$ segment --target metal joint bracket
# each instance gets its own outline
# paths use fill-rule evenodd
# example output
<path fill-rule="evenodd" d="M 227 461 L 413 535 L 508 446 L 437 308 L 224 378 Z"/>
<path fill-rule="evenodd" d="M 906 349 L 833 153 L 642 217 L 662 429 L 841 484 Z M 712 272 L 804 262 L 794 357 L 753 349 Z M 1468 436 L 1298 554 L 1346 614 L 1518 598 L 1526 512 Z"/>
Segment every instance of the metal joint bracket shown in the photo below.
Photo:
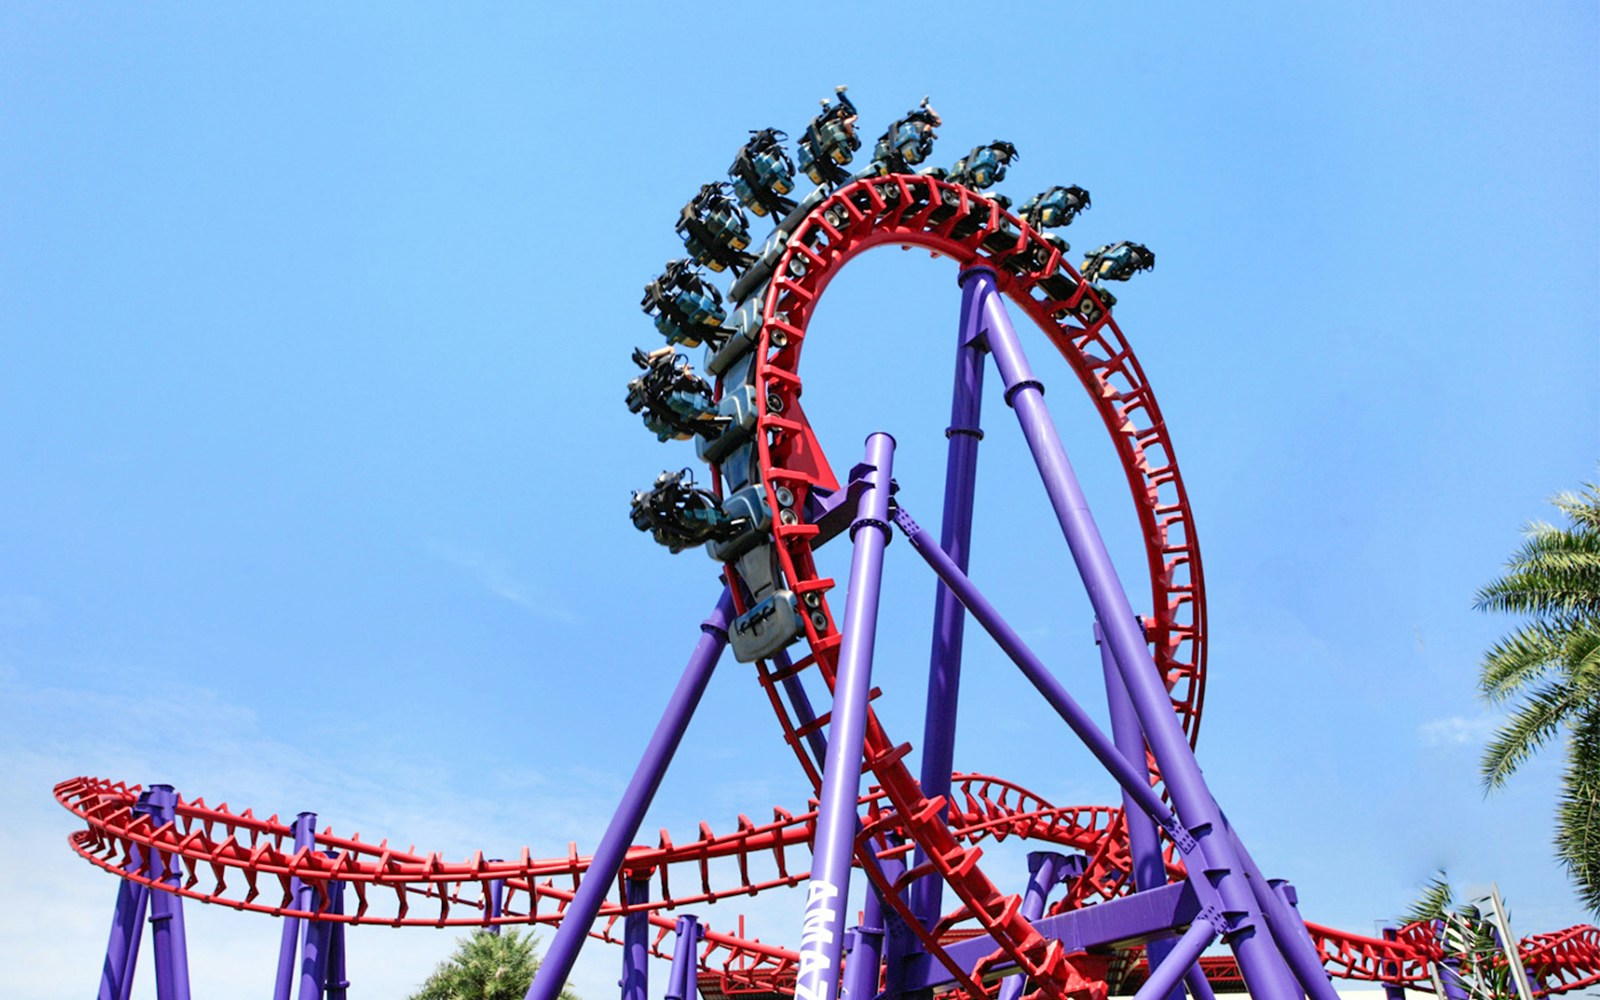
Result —
<path fill-rule="evenodd" d="M 962 435 L 971 437 L 978 441 L 983 441 L 985 434 L 980 428 L 949 427 L 944 432 L 947 439 L 957 435 Z"/>
<path fill-rule="evenodd" d="M 891 512 L 893 521 L 908 538 L 912 538 L 922 531 L 919 525 L 904 508 L 894 504 Z"/>
<path fill-rule="evenodd" d="M 1015 407 L 1013 400 L 1016 394 L 1027 388 L 1033 388 L 1039 391 L 1041 397 L 1044 392 L 1044 385 L 1034 378 L 1020 381 L 1006 389 L 1004 400 L 1008 406 Z"/>
<path fill-rule="evenodd" d="M 886 547 L 891 541 L 893 537 L 889 524 L 879 519 L 864 516 L 856 519 L 852 524 L 849 530 L 849 536 L 853 541 L 858 530 L 864 527 L 877 527 L 883 532 Z"/>

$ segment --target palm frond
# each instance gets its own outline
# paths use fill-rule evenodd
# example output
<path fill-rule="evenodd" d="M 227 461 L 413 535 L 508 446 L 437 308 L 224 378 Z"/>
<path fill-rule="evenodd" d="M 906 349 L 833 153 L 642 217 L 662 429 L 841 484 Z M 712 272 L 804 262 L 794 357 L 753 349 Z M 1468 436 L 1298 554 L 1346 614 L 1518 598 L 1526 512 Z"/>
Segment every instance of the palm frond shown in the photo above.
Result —
<path fill-rule="evenodd" d="M 1449 882 L 1447 872 L 1442 868 L 1424 883 L 1422 893 L 1412 903 L 1399 919 L 1404 924 L 1442 919 L 1450 913 L 1455 901 L 1453 892 Z"/>
<path fill-rule="evenodd" d="M 1584 528 L 1562 529 L 1541 522 L 1528 526 L 1523 544 L 1507 563 L 1507 573 L 1478 590 L 1473 605 L 1480 610 L 1573 620 L 1600 614 L 1600 531 Z"/>
<path fill-rule="evenodd" d="M 1485 748 L 1480 765 L 1480 776 L 1486 789 L 1491 790 L 1498 787 L 1547 741 L 1578 707 L 1571 684 L 1563 680 L 1550 683 L 1534 691 L 1495 734 Z"/>
<path fill-rule="evenodd" d="M 1600 706 L 1591 705 L 1574 727 L 1568 747 L 1568 757 L 1557 814 L 1556 853 L 1573 879 L 1583 905 L 1600 915 Z"/>
<path fill-rule="evenodd" d="M 1550 667 L 1560 662 L 1563 645 L 1561 632 L 1536 621 L 1499 640 L 1484 656 L 1480 669 L 1480 693 L 1490 703 L 1500 702 L 1543 676 Z"/>

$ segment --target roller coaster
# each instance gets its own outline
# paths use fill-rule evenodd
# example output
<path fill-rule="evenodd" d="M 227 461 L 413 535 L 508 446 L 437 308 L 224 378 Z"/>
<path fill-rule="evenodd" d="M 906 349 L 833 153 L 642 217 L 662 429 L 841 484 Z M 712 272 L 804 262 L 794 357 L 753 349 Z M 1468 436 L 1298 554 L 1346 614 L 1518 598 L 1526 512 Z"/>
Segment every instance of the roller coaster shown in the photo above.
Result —
<path fill-rule="evenodd" d="M 185 899 L 282 918 L 274 1000 L 346 997 L 345 928 L 355 925 L 488 928 L 544 924 L 555 934 L 527 1000 L 555 1000 L 586 941 L 621 945 L 621 1000 L 649 1000 L 649 958 L 671 960 L 667 997 L 693 998 L 1101 1000 L 1131 991 L 1138 1000 L 1204 1000 L 1245 989 L 1260 1000 L 1334 1000 L 1333 979 L 1381 984 L 1395 1000 L 1408 988 L 1458 1000 L 1488 993 L 1435 921 L 1361 936 L 1302 920 L 1291 884 L 1264 876 L 1206 784 L 1195 758 L 1207 673 L 1205 585 L 1194 520 L 1165 421 L 1139 363 L 1112 314 L 1117 299 L 1104 285 L 1154 268 L 1154 252 L 1129 240 L 1099 245 L 1074 269 L 1062 230 L 1091 205 L 1078 185 L 1052 186 L 1021 205 L 991 190 L 1019 153 L 1008 141 L 975 147 L 948 170 L 926 166 L 942 120 L 926 100 L 886 128 L 862 170 L 848 170 L 862 146 L 856 107 L 841 87 L 800 134 L 792 159 L 778 129 L 754 130 L 722 181 L 706 184 L 684 205 L 675 227 L 686 254 L 646 285 L 642 306 L 666 346 L 636 352 L 626 405 L 660 441 L 691 441 L 706 478 L 671 468 L 631 499 L 632 523 L 674 552 L 701 547 L 721 566 L 725 582 L 623 798 L 593 854 L 458 860 L 319 830 L 311 812 L 287 822 L 153 787 L 82 776 L 57 785 L 56 798 L 80 821 L 70 847 L 120 881 L 98 996 L 129 997 L 148 916 L 159 1000 L 189 1000 Z M 954 262 L 961 292 L 942 517 L 937 537 L 916 522 L 893 477 L 895 439 L 874 432 L 841 480 L 802 406 L 801 358 L 811 318 L 828 284 L 853 257 L 879 246 L 920 247 Z M 992 358 L 1094 612 L 1111 732 L 1104 731 L 968 576 L 985 371 Z M 750 666 L 815 797 L 799 807 L 642 843 L 639 826 L 723 653 Z M 993 640 L 1123 790 L 1120 805 L 1061 807 L 1001 777 L 955 771 L 952 751 L 967 620 Z M 1031 321 L 1089 394 L 1125 472 L 1145 552 L 1139 613 L 1112 564 L 1011 319 L 1013 309 Z M 918 774 L 874 711 L 872 677 L 884 549 L 898 531 L 938 579 Z M 1505 942 L 1499 958 L 1525 1000 L 1600 983 L 1600 931 L 1586 925 Z M 760 942 L 736 925 L 712 928 L 689 910 L 715 901 L 803 887 L 805 908 L 795 947 Z M 1026 873 L 991 871 L 982 848 L 1012 837 L 1032 847 Z M 846 587 L 820 574 L 815 553 L 830 541 L 851 550 Z M 845 910 L 851 877 L 866 878 L 865 906 L 853 923 Z M 749 216 L 772 220 L 772 232 L 757 243 Z M 703 374 L 676 348 L 703 348 Z"/>

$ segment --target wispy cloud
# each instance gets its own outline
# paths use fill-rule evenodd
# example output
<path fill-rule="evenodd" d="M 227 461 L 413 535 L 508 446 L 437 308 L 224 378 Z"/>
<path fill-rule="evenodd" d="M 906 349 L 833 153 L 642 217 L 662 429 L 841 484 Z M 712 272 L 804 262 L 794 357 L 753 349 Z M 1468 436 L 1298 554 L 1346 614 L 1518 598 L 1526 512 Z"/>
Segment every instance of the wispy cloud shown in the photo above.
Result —
<path fill-rule="evenodd" d="M 551 587 L 529 583 L 514 574 L 510 561 L 504 558 L 472 551 L 438 539 L 429 539 L 426 544 L 430 552 L 451 565 L 467 572 L 493 595 L 524 608 L 544 619 L 561 624 L 578 624 L 582 620 Z"/>
<path fill-rule="evenodd" d="M 1417 729 L 1418 740 L 1424 747 L 1437 747 L 1454 746 L 1483 743 L 1500 724 L 1495 718 L 1484 716 L 1469 718 L 1460 715 L 1422 722 Z"/>

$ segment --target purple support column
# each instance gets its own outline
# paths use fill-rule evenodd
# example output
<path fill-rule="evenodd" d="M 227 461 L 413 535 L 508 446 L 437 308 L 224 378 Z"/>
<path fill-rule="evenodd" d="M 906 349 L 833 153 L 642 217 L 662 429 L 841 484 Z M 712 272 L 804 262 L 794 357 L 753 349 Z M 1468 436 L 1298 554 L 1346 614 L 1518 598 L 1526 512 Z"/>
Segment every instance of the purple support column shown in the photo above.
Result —
<path fill-rule="evenodd" d="M 344 922 L 333 922 L 328 925 L 328 946 L 324 972 L 324 982 L 327 1000 L 346 1000 L 349 985 L 346 966 L 346 944 L 345 940 L 346 926 Z M 330 913 L 343 915 L 345 882 L 329 881 Z M 328 851 L 329 857 L 336 857 L 336 852 Z"/>
<path fill-rule="evenodd" d="M 325 920 L 306 919 L 304 923 L 302 943 L 300 985 L 297 1000 L 323 1000 L 328 977 L 332 932 L 338 924 Z M 335 892 L 342 890 L 342 885 L 329 880 L 323 883 L 321 892 L 313 885 L 306 885 L 307 909 L 315 909 L 328 914 L 336 913 Z M 337 856 L 331 850 L 326 856 Z"/>
<path fill-rule="evenodd" d="M 157 890 L 150 894 L 150 915 L 158 1000 L 190 1000 L 190 993 L 185 932 L 181 899 L 176 893 Z M 152 785 L 147 793 L 151 816 L 158 827 L 174 822 L 177 797 L 172 785 Z M 157 852 L 153 858 L 155 870 L 161 882 L 174 888 L 181 884 L 181 865 L 175 854 L 164 858 Z"/>
<path fill-rule="evenodd" d="M 1114 742 L 1121 754 L 1131 766 L 1148 773 L 1145 738 L 1135 711 L 1108 645 L 1104 641 L 1101 628 L 1097 622 L 1094 629 L 1095 640 L 1100 652 Z M 1166 871 L 1156 826 L 1138 807 L 1132 797 L 1123 793 L 1124 819 L 1129 842 L 1135 886 L 1140 891 L 1156 888 L 1167 883 Z M 1149 966 L 1153 969 L 1165 963 L 1174 944 L 1168 938 L 1148 942 L 1147 951 Z M 1181 990 L 1176 986 L 1163 1000 L 1181 1000 Z"/>
<path fill-rule="evenodd" d="M 727 626 L 732 610 L 732 598 L 726 587 L 712 613 L 701 625 L 703 633 L 611 821 L 598 846 L 531 985 L 524 1000 L 556 1000 L 569 975 L 602 903 L 617 877 L 621 864 L 698 704 L 727 640 Z"/>
<path fill-rule="evenodd" d="M 886 932 L 882 897 L 874 884 L 870 888 L 865 901 L 862 923 L 853 932 L 853 944 L 846 962 L 842 1000 L 870 1000 L 877 995 L 882 967 L 883 950 Z M 903 874 L 904 866 L 894 858 L 880 862 L 891 882 Z"/>
<path fill-rule="evenodd" d="M 1028 853 L 1029 879 L 1020 908 L 1021 915 L 1030 922 L 1036 921 L 1042 916 L 1049 892 L 1059 880 L 1060 870 L 1067 860 L 1065 856 L 1055 852 L 1038 851 Z M 998 1000 L 1018 1000 L 1025 986 L 1026 976 L 1020 973 L 1006 978 L 1002 983 L 998 993 Z"/>
<path fill-rule="evenodd" d="M 1395 978 L 1383 982 L 1386 1000 L 1406 1000 L 1404 987 L 1399 977 L 1400 970 L 1397 962 L 1387 961 L 1382 965 L 1382 972 Z M 1391 926 L 1380 929 L 1383 940 L 1391 942 L 1397 941 L 1398 937 L 1397 928 Z"/>
<path fill-rule="evenodd" d="M 98 1000 L 126 1000 L 130 997 L 148 902 L 149 890 L 143 885 L 123 879 L 119 883 L 116 905 L 99 987 Z M 142 866 L 142 852 L 135 845 L 131 850 L 126 871 L 139 871 Z"/>
<path fill-rule="evenodd" d="M 1291 951 L 1293 942 L 1274 941 L 1230 838 L 1225 835 L 1221 811 L 1207 788 L 1158 671 L 1043 400 L 1042 386 L 1034 377 L 999 296 L 992 271 L 974 269 L 967 280 L 983 286 L 987 341 L 1006 387 L 1006 401 L 1014 409 L 1096 615 L 1101 624 L 1178 813 L 1206 860 L 1204 875 L 1220 896 L 1227 938 L 1255 1000 L 1296 1000 L 1299 990 L 1280 950 Z"/>
<path fill-rule="evenodd" d="M 1437 978 L 1444 992 L 1445 1000 L 1471 1000 L 1471 995 L 1460 972 L 1461 963 L 1459 957 L 1447 956 L 1436 963 L 1435 969 Z M 1434 920 L 1435 935 L 1442 945 L 1446 942 L 1444 920 Z"/>
<path fill-rule="evenodd" d="M 698 943 L 703 932 L 699 926 L 697 916 L 683 915 L 677 919 L 675 944 L 668 985 L 665 996 L 667 1000 L 697 1000 L 698 992 L 696 979 Z"/>
<path fill-rule="evenodd" d="M 295 917 L 283 917 L 273 1000 L 290 1000 L 292 994 L 298 945 L 303 919 Z M 314 849 L 317 815 L 313 812 L 301 812 L 291 825 L 295 853 Z M 292 878 L 290 889 L 290 905 L 294 910 L 309 911 L 310 888 L 297 878 Z"/>
<path fill-rule="evenodd" d="M 505 880 L 500 878 L 490 879 L 487 885 L 486 904 L 486 918 L 489 925 L 488 932 L 498 937 L 501 933 L 501 927 L 498 921 L 503 914 L 503 909 L 505 886 Z M 493 863 L 498 863 L 504 859 L 493 859 Z"/>
<path fill-rule="evenodd" d="M 623 967 L 622 976 L 619 982 L 621 1000 L 648 1000 L 649 924 L 648 910 L 640 909 L 624 915 Z M 651 883 L 648 878 L 627 878 L 626 883 L 626 895 L 629 906 L 641 906 L 650 901 Z"/>
<path fill-rule="evenodd" d="M 940 546 L 964 573 L 969 567 L 978 448 L 982 435 L 980 424 L 985 355 L 979 339 L 982 327 L 982 298 L 974 284 L 962 280 L 962 298 L 950 423 L 946 433 L 949 442 Z M 920 777 L 923 794 L 930 799 L 950 794 L 965 618 L 964 607 L 942 583 L 937 586 Z M 911 910 L 925 926 L 932 926 L 941 915 L 943 882 L 937 875 L 918 880 L 911 889 Z"/>
<path fill-rule="evenodd" d="M 803 920 L 795 1000 L 833 1000 L 836 994 L 841 961 L 854 833 L 858 822 L 858 801 L 884 549 L 889 541 L 888 510 L 894 439 L 877 431 L 866 438 L 866 484 L 851 529 L 853 548 L 822 788 L 820 792 L 813 852 L 813 864 Z"/>

